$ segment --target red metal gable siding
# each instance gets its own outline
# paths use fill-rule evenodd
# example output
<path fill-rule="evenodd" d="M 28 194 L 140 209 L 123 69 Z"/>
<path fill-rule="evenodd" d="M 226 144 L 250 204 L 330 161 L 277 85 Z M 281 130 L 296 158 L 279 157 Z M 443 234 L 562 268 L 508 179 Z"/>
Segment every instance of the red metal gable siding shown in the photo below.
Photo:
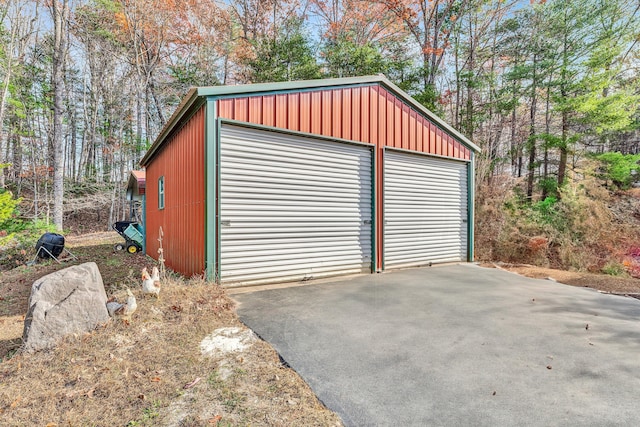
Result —
<path fill-rule="evenodd" d="M 338 138 L 427 153 L 465 160 L 470 160 L 470 149 L 465 147 L 420 113 L 405 103 L 391 92 L 378 85 L 361 87 L 349 87 L 337 89 L 327 89 L 308 92 L 298 92 L 223 99 L 218 101 L 217 108 L 219 117 L 262 125 Z"/>
<path fill-rule="evenodd" d="M 185 125 L 166 141 L 162 149 L 148 165 L 146 171 L 147 184 L 146 193 L 146 250 L 149 255 L 157 259 L 159 244 L 158 237 L 161 226 L 164 234 L 162 242 L 166 266 L 187 276 L 204 273 L 205 263 L 205 167 L 204 136 L 205 108 L 203 105 Z M 165 209 L 158 209 L 158 179 L 164 175 L 165 189 Z"/>

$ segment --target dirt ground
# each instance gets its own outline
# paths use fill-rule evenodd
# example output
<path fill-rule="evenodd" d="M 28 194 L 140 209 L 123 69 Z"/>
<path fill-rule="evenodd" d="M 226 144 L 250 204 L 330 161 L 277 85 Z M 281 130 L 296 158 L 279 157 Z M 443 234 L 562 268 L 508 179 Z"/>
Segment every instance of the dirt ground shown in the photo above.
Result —
<path fill-rule="evenodd" d="M 616 277 L 608 275 L 550 269 L 531 265 L 498 263 L 485 263 L 481 266 L 492 268 L 499 268 L 519 274 L 528 277 L 542 279 L 551 279 L 557 282 L 573 286 L 582 287 L 587 287 L 598 290 L 605 293 L 611 293 L 636 297 L 640 296 L 640 279 L 621 277 Z"/>
<path fill-rule="evenodd" d="M 139 276 L 142 266 L 152 267 L 152 258 L 113 251 L 112 244 L 121 240 L 115 232 L 79 236 L 67 239 L 67 247 L 78 259 L 70 259 L 61 265 L 51 261 L 2 271 L 0 278 L 0 424 L 16 426 L 215 426 L 248 425 L 284 426 L 294 425 L 317 426 L 342 426 L 338 416 L 324 407 L 304 381 L 292 370 L 283 364 L 277 353 L 265 342 L 260 340 L 238 320 L 233 303 L 223 289 L 197 278 L 186 280 L 173 275 L 163 279 L 160 298 L 142 298 Z M 138 300 L 138 307 L 129 325 L 119 320 L 113 320 L 89 333 L 68 337 L 53 350 L 27 355 L 19 352 L 23 325 L 32 283 L 41 276 L 69 265 L 94 260 L 99 266 L 108 296 L 124 297 L 125 287 L 130 287 Z M 227 351 L 212 352 L 204 343 L 226 338 L 231 332 L 250 337 L 244 350 L 231 346 Z"/>

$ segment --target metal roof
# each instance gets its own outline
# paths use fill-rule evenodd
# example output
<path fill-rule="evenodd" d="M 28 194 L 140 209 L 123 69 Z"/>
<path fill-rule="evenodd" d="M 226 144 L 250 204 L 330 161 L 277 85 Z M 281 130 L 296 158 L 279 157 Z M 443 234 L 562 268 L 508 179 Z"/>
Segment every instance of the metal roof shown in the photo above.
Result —
<path fill-rule="evenodd" d="M 190 89 L 163 128 L 154 142 L 140 162 L 143 166 L 149 163 L 154 154 L 161 146 L 163 142 L 189 111 L 202 105 L 208 97 L 226 97 L 249 96 L 255 94 L 281 92 L 293 92 L 297 90 L 308 90 L 324 88 L 379 84 L 394 93 L 409 105 L 432 121 L 475 152 L 482 150 L 465 136 L 414 99 L 384 76 L 380 74 L 371 76 L 309 80 L 285 82 L 238 85 L 200 87 L 194 87 Z"/>
<path fill-rule="evenodd" d="M 146 188 L 146 172 L 143 170 L 132 170 L 129 177 L 127 185 L 127 196 L 129 200 L 137 196 L 144 195 Z"/>

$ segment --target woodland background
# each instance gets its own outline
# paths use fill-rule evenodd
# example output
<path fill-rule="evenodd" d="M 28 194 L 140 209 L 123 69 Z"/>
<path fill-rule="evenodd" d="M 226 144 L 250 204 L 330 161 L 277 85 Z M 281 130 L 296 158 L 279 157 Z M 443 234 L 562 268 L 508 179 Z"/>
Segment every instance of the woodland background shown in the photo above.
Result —
<path fill-rule="evenodd" d="M 366 75 L 381 73 L 482 147 L 476 169 L 476 254 L 480 258 L 640 276 L 640 204 L 634 190 L 640 156 L 640 0 L 287 0 L 40 0 L 0 0 L 0 246 L 17 248 L 45 228 L 86 232 L 91 226 L 103 228 L 128 214 L 123 184 L 189 87 Z"/>

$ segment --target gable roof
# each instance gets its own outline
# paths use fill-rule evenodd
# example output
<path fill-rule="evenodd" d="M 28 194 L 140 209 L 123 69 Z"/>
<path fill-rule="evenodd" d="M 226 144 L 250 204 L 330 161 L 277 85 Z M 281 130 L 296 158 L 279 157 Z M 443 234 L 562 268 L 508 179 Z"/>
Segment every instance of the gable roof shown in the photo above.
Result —
<path fill-rule="evenodd" d="M 188 112 L 202 105 L 208 97 L 225 97 L 248 96 L 254 94 L 289 91 L 331 88 L 350 86 L 379 84 L 396 95 L 409 105 L 475 152 L 481 152 L 480 148 L 465 136 L 414 99 L 384 76 L 381 74 L 370 76 L 308 80 L 284 82 L 202 87 L 194 87 L 190 89 L 163 128 L 154 142 L 139 163 L 143 166 L 147 164 L 164 141 Z"/>

